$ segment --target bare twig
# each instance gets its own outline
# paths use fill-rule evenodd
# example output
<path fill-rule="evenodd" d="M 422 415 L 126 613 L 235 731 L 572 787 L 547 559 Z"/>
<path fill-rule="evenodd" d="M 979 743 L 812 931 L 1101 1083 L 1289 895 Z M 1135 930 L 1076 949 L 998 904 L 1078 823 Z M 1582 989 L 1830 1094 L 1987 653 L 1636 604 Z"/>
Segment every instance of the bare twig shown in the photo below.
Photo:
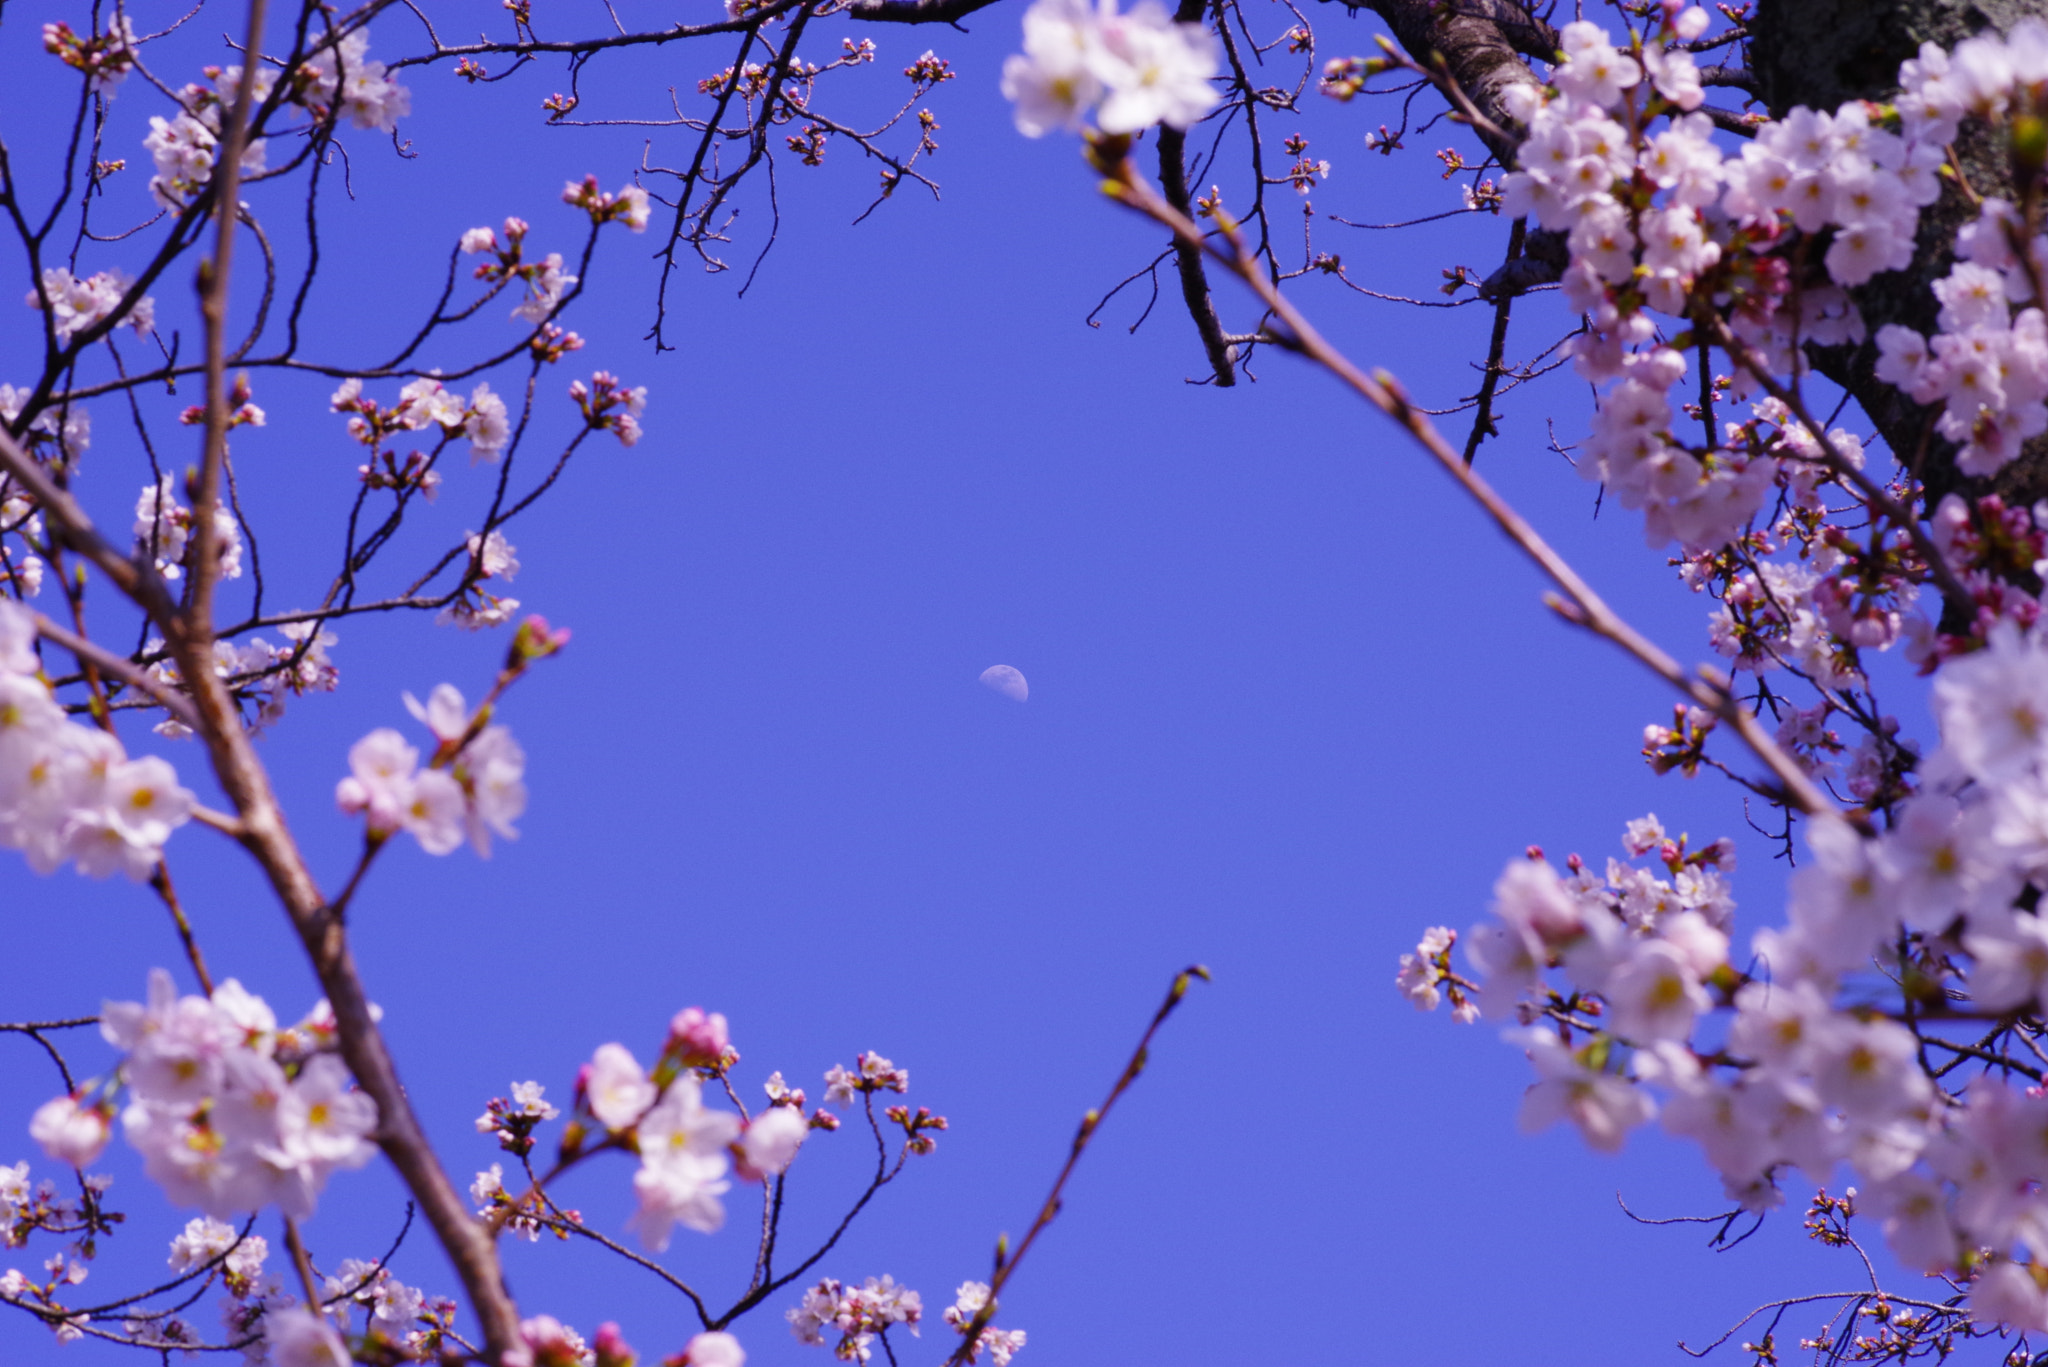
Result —
<path fill-rule="evenodd" d="M 962 1342 L 945 1361 L 944 1367 L 958 1367 L 977 1354 L 980 1336 L 998 1309 L 999 1296 L 1040 1235 L 1061 1212 L 1063 1190 L 1089 1144 L 1113 1106 L 1141 1074 L 1149 1060 L 1149 1046 L 1158 1031 L 1180 1003 L 1194 979 L 1211 980 L 1208 970 L 1200 965 L 1192 965 L 1177 975 L 1166 997 L 1142 1035 L 1132 1055 L 1100 1107 L 1085 1112 L 1068 1154 L 1040 1211 L 1013 1253 L 1009 1251 L 1007 1238 L 999 1239 L 987 1297 L 970 1322 L 961 1328 Z"/>

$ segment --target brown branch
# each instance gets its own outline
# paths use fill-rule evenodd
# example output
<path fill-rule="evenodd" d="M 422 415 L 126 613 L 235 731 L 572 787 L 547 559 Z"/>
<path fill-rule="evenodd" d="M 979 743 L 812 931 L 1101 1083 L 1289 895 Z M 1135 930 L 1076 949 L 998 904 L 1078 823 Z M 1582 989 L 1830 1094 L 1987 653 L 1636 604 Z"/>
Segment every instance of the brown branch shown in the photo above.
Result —
<path fill-rule="evenodd" d="M 198 717 L 189 700 L 176 689 L 158 680 L 146 670 L 102 647 L 83 636 L 63 628 L 41 614 L 34 614 L 38 634 L 77 657 L 82 664 L 88 664 L 155 699 L 178 721 L 196 730 L 198 726 Z"/>
<path fill-rule="evenodd" d="M 802 4 L 805 0 L 777 0 L 738 19 L 727 19 L 700 25 L 677 24 L 665 29 L 629 33 L 602 38 L 549 41 L 476 42 L 472 44 L 442 45 L 437 42 L 433 52 L 394 60 L 387 65 L 390 70 L 434 63 L 445 59 L 507 54 L 521 59 L 540 54 L 562 54 L 580 57 L 615 48 L 665 44 L 711 34 L 750 31 Z"/>
<path fill-rule="evenodd" d="M 167 861 L 160 857 L 150 879 L 150 885 L 158 894 L 170 913 L 186 957 L 204 994 L 211 998 L 215 985 L 187 916 L 170 877 Z"/>
<path fill-rule="evenodd" d="M 1756 75 L 1746 67 L 1732 67 L 1724 65 L 1707 65 L 1696 68 L 1701 86 L 1735 88 L 1753 94 L 1757 91 L 1758 83 Z"/>
<path fill-rule="evenodd" d="M 219 578 L 219 538 L 216 521 L 230 412 L 226 373 L 227 357 L 226 322 L 235 235 L 240 222 L 240 163 L 248 141 L 248 120 L 255 97 L 256 55 L 260 50 L 268 0 L 250 0 L 244 49 L 253 59 L 243 63 L 218 145 L 210 190 L 216 227 L 215 253 L 200 264 L 198 279 L 204 335 L 205 399 L 202 455 L 193 500 L 185 614 L 192 649 L 211 653 L 214 591 Z"/>
<path fill-rule="evenodd" d="M 1103 188 L 1110 196 L 1173 230 L 1181 240 L 1201 244 L 1210 256 L 1244 281 L 1287 330 L 1272 340 L 1316 362 L 1405 429 L 1466 491 L 1501 529 L 1564 593 L 1547 595 L 1545 602 L 1567 620 L 1613 642 L 1695 703 L 1729 725 L 1774 777 L 1788 803 L 1810 814 L 1837 813 L 1836 805 L 1763 728 L 1732 691 L 1725 677 L 1703 668 L 1698 677 L 1686 673 L 1677 662 L 1613 611 L 1561 556 L 1459 456 L 1387 371 L 1366 374 L 1321 336 L 1266 277 L 1233 231 L 1228 252 L 1205 241 L 1200 229 L 1146 186 L 1120 147 L 1106 139 L 1095 149 L 1097 169 L 1109 177 Z"/>
<path fill-rule="evenodd" d="M 5 429 L 0 426 L 0 469 L 22 487 L 50 521 L 50 535 L 79 553 L 102 571 L 115 586 L 145 609 L 160 628 L 169 631 L 175 610 L 161 580 L 150 570 L 120 553 L 101 536 L 84 510 Z"/>
<path fill-rule="evenodd" d="M 225 322 L 233 236 L 238 218 L 237 186 L 255 63 L 246 65 L 221 142 L 212 197 L 219 217 L 215 256 L 201 268 L 201 306 L 207 330 L 207 417 L 204 459 L 194 497 L 194 529 L 188 611 L 171 611 L 160 581 L 113 555 L 95 535 L 81 545 L 123 590 L 161 618 L 167 644 L 190 690 L 198 727 L 217 778 L 241 818 L 240 840 L 262 867 L 297 931 L 335 1014 L 340 1051 L 362 1089 L 379 1107 L 379 1143 L 420 1206 L 461 1280 L 493 1362 L 522 1349 L 517 1310 L 505 1287 L 493 1242 L 450 1181 L 419 1124 L 372 1012 L 345 936 L 305 863 L 224 681 L 213 670 L 212 588 L 218 569 L 212 511 L 217 504 L 227 425 Z M 74 503 L 58 491 L 64 503 L 44 506 L 78 540 L 91 529 Z M 259 52 L 265 0 L 251 0 L 246 52 Z M 25 464 L 46 487 L 50 482 L 9 442 L 0 451 L 10 471 Z M 23 480 L 42 499 L 35 481 Z"/>

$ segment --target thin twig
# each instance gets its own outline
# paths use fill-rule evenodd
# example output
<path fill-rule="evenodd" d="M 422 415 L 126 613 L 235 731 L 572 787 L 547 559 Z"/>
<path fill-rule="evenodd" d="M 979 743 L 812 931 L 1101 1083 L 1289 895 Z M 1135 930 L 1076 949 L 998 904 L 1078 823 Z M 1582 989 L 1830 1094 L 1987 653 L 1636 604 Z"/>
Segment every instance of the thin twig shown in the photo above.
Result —
<path fill-rule="evenodd" d="M 1142 1073 L 1149 1059 L 1148 1049 L 1156 1033 L 1181 1002 L 1193 980 L 1211 981 L 1207 968 L 1193 964 L 1177 975 L 1166 997 L 1139 1040 L 1138 1045 L 1101 1106 L 1084 1114 L 1066 1159 L 1040 1211 L 1013 1254 L 1008 1251 L 1007 1237 L 999 1239 L 987 1297 L 970 1322 L 961 1328 L 962 1342 L 946 1360 L 943 1367 L 959 1367 L 977 1354 L 981 1334 L 997 1311 L 999 1296 L 1040 1235 L 1061 1212 L 1063 1190 L 1089 1144 L 1113 1106 Z"/>

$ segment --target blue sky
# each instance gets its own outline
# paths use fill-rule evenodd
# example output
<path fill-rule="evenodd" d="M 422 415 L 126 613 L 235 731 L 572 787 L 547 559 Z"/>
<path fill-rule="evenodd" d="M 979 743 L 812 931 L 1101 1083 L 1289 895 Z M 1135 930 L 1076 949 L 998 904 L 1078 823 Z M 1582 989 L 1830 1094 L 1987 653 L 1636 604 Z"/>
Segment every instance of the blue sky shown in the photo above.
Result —
<path fill-rule="evenodd" d="M 1471 925 L 1503 863 L 1531 842 L 1600 860 L 1646 809 L 1700 838 L 1737 837 L 1740 936 L 1775 916 L 1780 879 L 1729 786 L 1651 776 L 1636 754 L 1642 725 L 1669 716 L 1662 687 L 1542 610 L 1535 576 L 1394 429 L 1284 356 L 1234 391 L 1187 385 L 1202 357 L 1170 291 L 1140 332 L 1082 324 L 1102 292 L 1158 249 L 1160 236 L 1099 198 L 1071 140 L 1016 136 L 995 85 L 1017 16 L 998 7 L 958 32 L 879 30 L 881 87 L 929 45 L 961 73 L 939 93 L 941 204 L 908 190 L 856 229 L 874 174 L 835 149 L 821 170 L 781 169 L 781 239 L 744 300 L 736 274 L 678 279 L 671 355 L 646 346 L 653 239 L 608 238 L 573 324 L 591 341 L 574 372 L 608 366 L 651 392 L 640 446 L 595 445 L 537 512 L 508 532 L 525 565 L 512 592 L 576 634 L 501 711 L 530 756 L 524 833 L 487 862 L 393 847 L 356 903 L 356 948 L 415 1100 L 460 1181 L 498 1157 L 469 1121 L 516 1078 L 565 1097 L 577 1066 L 609 1039 L 651 1055 L 672 1012 L 695 1003 L 730 1016 L 748 1090 L 776 1068 L 817 1094 L 825 1067 L 877 1048 L 953 1127 L 818 1269 L 850 1281 L 887 1272 L 922 1291 L 935 1319 L 911 1362 L 950 1348 L 935 1312 L 1037 1208 L 1081 1112 L 1097 1102 L 1176 969 L 1199 960 L 1215 971 L 1159 1040 L 1151 1069 L 1105 1129 L 998 1321 L 1030 1332 L 1025 1364 L 1668 1362 L 1761 1298 L 1853 1284 L 1850 1266 L 1803 1243 L 1794 1209 L 1726 1256 L 1689 1230 L 1632 1226 L 1614 1198 L 1655 1216 L 1716 1210 L 1718 1190 L 1691 1147 L 1645 1133 L 1617 1160 L 1513 1128 L 1527 1065 L 1486 1028 L 1415 1015 L 1390 986 L 1396 958 L 1427 924 Z M 349 141 L 356 199 L 330 220 L 334 277 L 315 309 L 334 354 L 366 356 L 402 326 L 463 228 L 523 214 L 543 251 L 580 240 L 560 184 L 591 170 L 615 188 L 639 157 L 639 132 L 543 129 L 553 70 L 474 90 L 441 70 L 412 72 L 411 161 L 364 135 Z M 443 679 L 480 694 L 504 644 L 412 620 L 340 623 L 341 692 L 301 700 L 261 746 L 317 870 L 338 887 L 359 834 L 331 805 L 348 744 Z M 1513 398 L 1481 465 L 1624 612 L 1683 657 L 1703 658 L 1705 609 L 1545 442 L 1584 423 L 1584 387 L 1563 377 Z M 177 947 L 147 890 L 31 876 L 0 864 L 11 962 L 0 1016 L 73 1015 L 140 990 Z M 235 451 L 281 601 L 311 600 L 333 556 L 357 457 L 316 385 L 257 379 L 272 422 Z M 170 851 L 213 963 L 294 1014 L 313 994 L 281 918 L 237 851 L 193 828 Z M 1436 403 L 1470 389 L 1490 318 L 1480 309 L 1413 311 L 1307 281 L 1299 296 L 1338 341 Z M 609 1318 L 657 1357 L 688 1338 L 683 1304 L 638 1268 L 554 1242 L 508 1253 L 521 1304 L 588 1329 Z M 1427 151 L 1458 136 L 1442 128 L 1400 158 L 1367 156 L 1358 139 L 1389 113 L 1308 100 L 1298 124 L 1337 168 L 1315 208 L 1371 222 L 1453 205 Z M 1464 219 L 1401 235 L 1318 229 L 1364 282 L 1429 298 L 1444 266 L 1494 264 L 1506 224 Z M 400 1219 L 396 1183 L 380 1169 L 337 1177 L 308 1233 L 322 1261 L 380 1253 Z M 118 1147 L 106 1162 L 130 1219 L 87 1289 L 122 1288 L 159 1265 L 171 1220 Z M 796 1235 L 829 1227 L 859 1183 L 863 1138 L 814 1138 L 791 1181 Z M 717 1297 L 745 1283 L 752 1212 L 737 1193 L 725 1233 L 680 1236 L 665 1261 Z M 641 114 L 725 59 L 671 48 L 618 62 L 606 98 Z M 0 1161 L 29 1156 L 26 1116 L 53 1088 L 46 1064 L 19 1041 L 0 1049 Z M 85 467 L 85 497 L 120 526 L 143 479 L 110 410 Z M 576 1175 L 562 1197 L 616 1235 L 631 1205 L 627 1168 L 610 1162 Z M 780 1324 L 794 1289 L 736 1327 L 757 1367 L 824 1362 Z M 1 1317 L 0 1361 L 114 1360 Z M 417 546 L 465 531 L 481 477 L 456 469 Z M 5 37 L 0 71 L 30 89 L 50 68 L 25 25 Z M 436 1292 L 455 1287 L 420 1233 L 393 1269 Z M 1322 13 L 1323 58 L 1370 47 L 1371 24 Z M 1549 299 L 1519 310 L 1513 353 L 1564 327 Z M 998 661 L 1031 679 L 1023 706 L 975 682 Z M 196 750 L 128 733 L 204 787 Z M 763 205 L 746 200 L 734 258 L 758 244 Z M 0 350 L 15 379 L 31 359 L 17 327 Z M 570 366 L 543 380 L 561 431 Z M 1241 297 L 1218 285 L 1228 326 L 1249 321 Z M 138 87 L 118 101 L 129 121 L 154 111 Z M 495 306 L 477 336 L 512 337 Z M 404 46 L 384 18 L 372 54 Z"/>

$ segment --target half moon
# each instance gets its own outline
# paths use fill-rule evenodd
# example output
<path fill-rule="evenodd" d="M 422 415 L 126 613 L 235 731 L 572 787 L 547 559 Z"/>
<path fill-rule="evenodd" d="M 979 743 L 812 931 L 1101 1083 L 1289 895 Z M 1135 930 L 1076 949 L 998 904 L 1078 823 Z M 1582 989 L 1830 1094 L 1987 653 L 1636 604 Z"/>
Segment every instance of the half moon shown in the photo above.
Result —
<path fill-rule="evenodd" d="M 1023 674 L 1014 667 L 1002 663 L 990 667 L 979 676 L 981 682 L 990 689 L 1021 704 L 1028 700 L 1028 684 Z"/>

